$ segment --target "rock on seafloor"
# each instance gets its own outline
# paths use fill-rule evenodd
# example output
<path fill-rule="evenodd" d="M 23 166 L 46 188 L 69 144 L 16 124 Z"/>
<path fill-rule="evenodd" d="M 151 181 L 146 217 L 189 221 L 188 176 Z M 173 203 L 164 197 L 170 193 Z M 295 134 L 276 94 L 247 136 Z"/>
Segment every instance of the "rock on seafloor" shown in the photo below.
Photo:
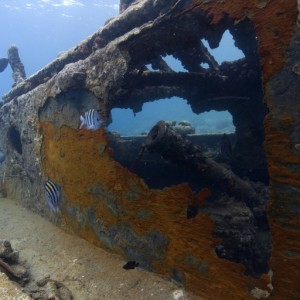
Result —
<path fill-rule="evenodd" d="M 21 288 L 18 286 L 7 277 L 4 273 L 0 272 L 0 299 L 3 300 L 11 300 L 15 299 L 20 300 L 31 300 L 33 299 L 26 294 L 22 292 Z"/>

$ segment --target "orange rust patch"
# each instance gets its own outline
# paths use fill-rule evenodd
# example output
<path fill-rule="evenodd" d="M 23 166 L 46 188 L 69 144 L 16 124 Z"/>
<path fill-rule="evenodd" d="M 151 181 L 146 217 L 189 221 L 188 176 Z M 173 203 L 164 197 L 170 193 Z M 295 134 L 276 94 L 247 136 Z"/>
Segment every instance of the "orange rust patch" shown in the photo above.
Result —
<path fill-rule="evenodd" d="M 289 184 L 296 187 L 300 188 L 300 174 L 295 174 L 289 169 L 289 164 L 300 164 L 300 157 L 294 153 L 294 148 L 288 137 L 283 133 L 279 131 L 274 127 L 272 126 L 272 122 L 269 120 L 265 120 L 265 128 L 268 133 L 264 145 L 265 150 L 268 158 L 269 170 L 269 174 L 272 179 L 273 183 L 275 182 L 278 184 Z M 290 123 L 289 118 L 283 118 L 286 120 Z"/>
<path fill-rule="evenodd" d="M 273 284 L 274 286 L 274 294 L 272 299 L 299 299 L 300 291 L 299 283 L 300 281 L 300 250 L 299 231 L 285 229 L 279 226 L 275 223 L 271 222 L 272 235 L 273 241 L 273 247 L 271 263 L 271 269 L 274 270 Z"/>
<path fill-rule="evenodd" d="M 193 197 L 191 205 L 198 206 L 204 205 L 204 200 L 208 198 L 212 195 L 211 191 L 207 188 L 203 188 L 203 189 Z"/>
<path fill-rule="evenodd" d="M 81 237 L 98 246 L 109 248 L 98 239 L 88 219 L 84 226 L 77 226 L 81 222 L 76 216 L 71 217 L 67 210 L 67 206 L 78 207 L 83 211 L 89 209 L 94 212 L 96 221 L 108 226 L 121 222 L 130 226 L 137 236 L 142 235 L 154 229 L 159 231 L 168 241 L 165 258 L 153 260 L 152 264 L 156 272 L 169 276 L 173 270 L 179 270 L 184 274 L 186 287 L 206 299 L 224 299 L 224 294 L 229 299 L 252 299 L 249 293 L 249 287 L 256 286 L 266 290 L 270 279 L 267 275 L 258 280 L 243 275 L 244 266 L 217 257 L 213 248 L 220 242 L 212 236 L 213 222 L 209 216 L 199 215 L 192 219 L 186 219 L 186 210 L 195 196 L 186 183 L 159 190 L 152 190 L 139 178 L 117 163 L 112 158 L 111 151 L 107 146 L 107 138 L 103 129 L 95 132 L 84 130 L 76 130 L 65 127 L 55 128 L 49 123 L 45 122 L 40 124 L 44 135 L 42 151 L 44 169 L 46 174 L 61 185 L 64 197 L 62 212 L 68 226 Z M 100 201 L 94 200 L 88 187 L 94 184 L 101 184 L 105 190 L 110 192 L 120 210 L 116 216 Z M 203 200 L 210 192 L 205 188 L 195 197 Z M 147 212 L 146 217 L 142 218 L 138 217 L 141 211 Z M 110 250 L 116 252 L 120 251 L 112 246 Z M 196 267 L 193 263 L 194 261 L 198 263 Z"/>

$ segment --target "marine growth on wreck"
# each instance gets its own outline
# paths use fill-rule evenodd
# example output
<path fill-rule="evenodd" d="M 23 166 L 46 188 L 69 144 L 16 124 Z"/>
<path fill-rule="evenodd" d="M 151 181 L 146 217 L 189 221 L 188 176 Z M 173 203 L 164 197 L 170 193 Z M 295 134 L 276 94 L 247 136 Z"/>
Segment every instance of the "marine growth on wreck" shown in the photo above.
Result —
<path fill-rule="evenodd" d="M 204 299 L 221 299 L 225 293 L 231 299 L 298 299 L 300 295 L 298 284 L 300 279 L 299 203 L 300 199 L 299 153 L 299 112 L 297 100 L 300 91 L 298 66 L 299 28 L 297 24 L 297 1 L 210 1 L 141 0 L 137 1 L 121 1 L 119 15 L 111 19 L 94 34 L 35 74 L 27 78 L 21 61 L 7 57 L 10 65 L 17 61 L 20 68 L 12 68 L 16 84 L 4 97 L 0 112 L 1 131 L 0 173 L 2 177 L 1 190 L 27 207 L 98 246 L 119 254 L 141 267 L 173 279 Z M 233 133 L 201 134 L 187 121 L 175 122 L 171 119 L 162 120 L 152 125 L 151 131 L 129 137 L 108 129 L 112 119 L 112 110 L 118 108 L 130 108 L 136 113 L 142 110 L 143 104 L 173 97 L 185 99 L 195 115 L 212 110 L 230 112 L 235 129 Z M 232 62 L 219 63 L 205 45 L 205 40 L 211 49 L 217 48 L 225 31 L 231 32 L 235 44 L 245 56 Z M 177 71 L 164 59 L 168 55 L 180 61 L 185 71 Z M 16 56 L 17 50 L 10 51 Z"/>

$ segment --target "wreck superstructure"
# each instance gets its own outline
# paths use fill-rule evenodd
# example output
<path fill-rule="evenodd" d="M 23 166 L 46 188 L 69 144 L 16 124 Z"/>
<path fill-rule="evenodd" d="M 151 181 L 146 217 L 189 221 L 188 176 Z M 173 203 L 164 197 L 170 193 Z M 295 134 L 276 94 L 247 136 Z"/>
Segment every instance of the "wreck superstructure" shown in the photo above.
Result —
<path fill-rule="evenodd" d="M 299 142 L 299 111 L 296 98 L 299 93 L 299 59 L 298 55 L 300 30 L 297 24 L 297 1 L 248 1 L 246 5 L 241 1 L 142 1 L 123 1 L 120 15 L 108 21 L 103 28 L 32 76 L 15 86 L 5 97 L 0 111 L 1 129 L 0 144 L 7 157 L 0 167 L 2 178 L 2 188 L 9 196 L 68 230 L 99 246 L 139 262 L 142 267 L 173 278 L 204 298 L 220 300 L 225 292 L 231 299 L 249 299 L 266 296 L 276 299 L 297 299 L 300 261 L 299 228 Z M 186 180 L 173 185 L 159 188 L 150 187 L 138 174 L 115 159 L 115 151 L 111 146 L 112 137 L 104 126 L 98 131 L 79 130 L 79 116 L 91 108 L 98 109 L 106 125 L 110 122 L 110 113 L 113 108 L 130 108 L 138 112 L 145 102 L 176 96 L 186 99 L 195 113 L 213 109 L 230 112 L 236 129 L 231 171 L 207 159 L 198 146 L 183 139 L 164 123 L 157 124 L 143 142 L 145 147 L 178 165 L 177 172 L 191 172 L 197 180 L 196 189 Z M 203 44 L 205 38 L 213 49 L 217 47 L 225 30 L 229 30 L 245 58 L 229 63 L 218 64 Z M 62 188 L 63 203 L 59 215 L 51 214 L 44 198 L 44 183 L 49 177 Z M 188 72 L 176 72 L 162 59 L 167 54 L 179 59 Z M 196 211 L 192 218 L 187 217 L 190 210 Z M 209 68 L 200 67 L 202 63 L 208 64 Z M 160 179 L 160 174 L 156 172 L 154 178 Z M 269 194 L 264 187 L 269 184 Z"/>

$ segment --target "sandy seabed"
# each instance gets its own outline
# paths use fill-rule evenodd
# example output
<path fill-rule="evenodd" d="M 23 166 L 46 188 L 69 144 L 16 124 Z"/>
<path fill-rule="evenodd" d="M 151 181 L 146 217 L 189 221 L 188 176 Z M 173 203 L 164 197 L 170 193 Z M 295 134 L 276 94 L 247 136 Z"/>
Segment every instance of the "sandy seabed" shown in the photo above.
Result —
<path fill-rule="evenodd" d="M 19 261 L 25 265 L 29 270 L 32 282 L 39 280 L 49 275 L 54 280 L 61 282 L 70 289 L 75 300 L 102 300 L 126 299 L 135 300 L 139 299 L 172 300 L 195 300 L 199 298 L 187 293 L 183 288 L 178 286 L 173 282 L 165 279 L 153 273 L 137 268 L 133 270 L 125 270 L 121 267 L 127 262 L 121 257 L 107 252 L 98 248 L 78 237 L 68 234 L 41 217 L 26 209 L 16 202 L 6 198 L 0 198 L 0 239 L 5 239 L 10 241 L 14 249 L 19 251 L 20 255 Z"/>

